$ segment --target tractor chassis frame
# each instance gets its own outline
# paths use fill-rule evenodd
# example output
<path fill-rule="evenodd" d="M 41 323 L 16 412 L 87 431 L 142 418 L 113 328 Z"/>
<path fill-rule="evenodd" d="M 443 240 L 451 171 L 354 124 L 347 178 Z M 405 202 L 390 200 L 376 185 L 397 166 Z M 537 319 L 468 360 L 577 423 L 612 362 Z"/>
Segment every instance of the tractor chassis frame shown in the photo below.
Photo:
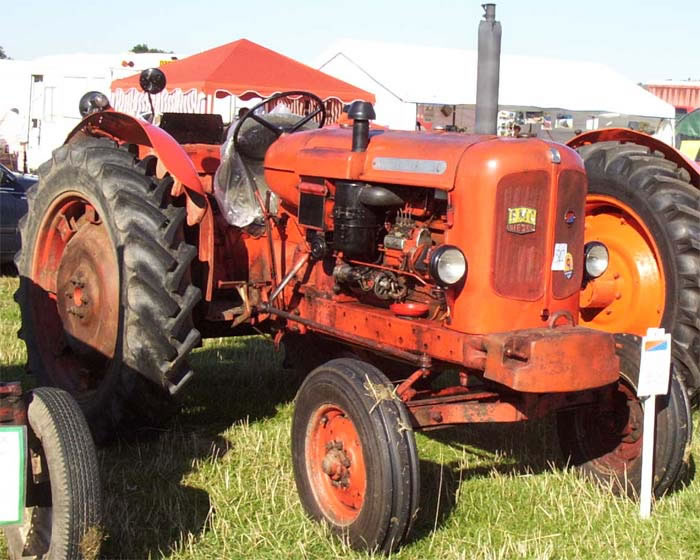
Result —
<path fill-rule="evenodd" d="M 542 418 L 559 410 L 597 404 L 602 409 L 612 405 L 612 396 L 615 385 L 609 385 L 598 389 L 566 393 L 549 393 L 539 394 L 511 392 L 507 391 L 497 392 L 478 388 L 472 389 L 457 386 L 435 391 L 422 391 L 417 393 L 413 399 L 403 402 L 408 410 L 413 428 L 425 430 L 443 428 L 463 424 L 486 423 L 506 423 L 521 422 Z"/>
<path fill-rule="evenodd" d="M 308 317 L 264 304 L 258 307 L 259 312 L 275 316 L 286 324 L 281 328 L 298 332 L 314 331 L 359 348 L 375 352 L 412 365 L 417 368 L 397 385 L 395 391 L 408 410 L 413 429 L 434 429 L 461 424 L 495 422 L 519 422 L 540 418 L 562 409 L 596 405 L 602 408 L 614 408 L 614 395 L 620 373 L 612 335 L 575 327 L 532 329 L 492 335 L 467 335 L 441 327 L 419 325 L 409 320 L 356 306 L 326 301 L 322 313 L 327 316 Z M 336 326 L 331 316 L 373 325 L 377 333 L 394 332 L 407 333 L 402 340 L 406 344 L 412 332 L 418 344 L 409 350 L 400 348 L 379 336 L 375 339 L 363 337 Z M 438 390 L 416 389 L 416 383 L 443 370 L 445 366 L 459 367 L 459 384 Z M 435 346 L 447 353 L 446 344 L 459 350 L 459 359 L 446 360 Z M 322 312 L 320 306 L 312 305 L 303 309 Z M 352 316 L 361 309 L 362 316 Z"/>

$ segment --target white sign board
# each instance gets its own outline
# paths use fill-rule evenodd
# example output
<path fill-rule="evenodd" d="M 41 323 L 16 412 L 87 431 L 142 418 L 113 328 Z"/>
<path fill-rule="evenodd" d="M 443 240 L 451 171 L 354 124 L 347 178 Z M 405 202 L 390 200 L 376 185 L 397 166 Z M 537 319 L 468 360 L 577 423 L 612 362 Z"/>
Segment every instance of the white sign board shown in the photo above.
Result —
<path fill-rule="evenodd" d="M 25 490 L 26 456 L 26 426 L 7 426 L 0 428 L 0 526 L 21 524 L 24 510 Z"/>
<path fill-rule="evenodd" d="M 637 394 L 640 397 L 655 395 L 664 395 L 668 393 L 670 375 L 671 353 L 671 335 L 665 333 L 664 329 L 653 329 L 649 328 L 646 336 L 642 338 L 640 373 Z"/>
<path fill-rule="evenodd" d="M 641 480 L 640 503 L 640 517 L 647 520 L 651 514 L 654 450 L 654 444 L 656 405 L 656 395 L 667 395 L 669 388 L 671 360 L 671 335 L 665 333 L 664 329 L 649 328 L 646 335 L 642 339 L 639 381 L 636 394 L 643 400 L 644 417 L 643 430 L 642 475 Z"/>

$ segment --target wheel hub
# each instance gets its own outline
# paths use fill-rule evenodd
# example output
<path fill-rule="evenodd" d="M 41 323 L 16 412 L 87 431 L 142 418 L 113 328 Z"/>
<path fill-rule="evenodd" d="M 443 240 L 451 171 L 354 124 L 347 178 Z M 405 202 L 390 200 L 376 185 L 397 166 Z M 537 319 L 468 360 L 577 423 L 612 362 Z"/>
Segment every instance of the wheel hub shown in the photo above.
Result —
<path fill-rule="evenodd" d="M 659 326 L 664 312 L 666 286 L 660 251 L 642 218 L 631 208 L 619 200 L 605 195 L 589 194 L 586 201 L 586 241 L 600 241 L 607 247 L 610 255 L 610 265 L 601 277 L 588 282 L 581 294 L 581 324 L 609 332 L 626 332 L 644 335 L 648 326 Z"/>
<path fill-rule="evenodd" d="M 342 524 L 349 523 L 359 515 L 364 501 L 367 483 L 363 449 L 357 429 L 353 422 L 343 410 L 337 406 L 328 404 L 318 409 L 311 420 L 309 427 L 306 452 L 306 465 L 312 480 L 319 505 L 327 516 L 335 522 Z"/>
<path fill-rule="evenodd" d="M 74 351 L 84 356 L 92 355 L 110 359 L 114 357 L 119 319 L 118 314 L 118 267 L 112 251 L 111 241 L 105 227 L 99 224 L 85 223 L 71 238 L 65 247 L 58 270 L 57 277 L 56 303 L 62 320 L 68 343 Z"/>
<path fill-rule="evenodd" d="M 351 465 L 349 457 L 344 453 L 342 442 L 333 440 L 326 445 L 327 452 L 322 462 L 322 471 L 331 478 L 332 484 L 345 488 L 349 487 L 349 469 Z"/>
<path fill-rule="evenodd" d="M 94 308 L 89 305 L 93 302 L 88 297 L 89 289 L 80 278 L 81 275 L 76 274 L 69 282 L 73 286 L 72 293 L 69 286 L 69 290 L 64 294 L 68 301 L 67 305 L 65 306 L 66 312 L 71 314 L 81 319 L 85 319 L 87 314 L 91 313 Z"/>
<path fill-rule="evenodd" d="M 633 390 L 621 381 L 618 386 L 618 391 L 614 408 L 599 410 L 587 419 L 592 429 L 590 433 L 591 440 L 590 445 L 597 447 L 603 452 L 598 462 L 610 469 L 621 474 L 629 463 L 638 458 L 641 452 L 641 448 L 643 429 L 643 415 L 640 403 Z"/>

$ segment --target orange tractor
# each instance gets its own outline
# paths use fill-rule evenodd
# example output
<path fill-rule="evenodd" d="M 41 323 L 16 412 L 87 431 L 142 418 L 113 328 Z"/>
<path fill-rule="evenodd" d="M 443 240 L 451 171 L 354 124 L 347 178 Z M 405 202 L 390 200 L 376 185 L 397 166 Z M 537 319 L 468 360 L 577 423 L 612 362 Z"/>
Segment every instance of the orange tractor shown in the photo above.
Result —
<path fill-rule="evenodd" d="M 204 335 L 267 332 L 309 371 L 297 395 L 292 431 L 293 466 L 301 501 L 312 518 L 323 520 L 357 547 L 390 552 L 406 538 L 417 508 L 420 476 L 414 431 L 479 422 L 518 422 L 556 413 L 562 449 L 582 471 L 628 495 L 638 492 L 641 471 L 642 409 L 635 392 L 639 366 L 639 338 L 607 332 L 664 324 L 678 341 L 668 396 L 658 399 L 654 491 L 660 497 L 681 477 L 692 430 L 687 383 L 695 390 L 698 347 L 698 271 L 697 196 L 683 162 L 630 144 L 588 144 L 589 136 L 575 140 L 584 160 L 571 148 L 542 140 L 445 133 L 414 133 L 372 128 L 373 106 L 359 100 L 347 108 L 348 124 L 324 127 L 325 111 L 321 100 L 311 93 L 286 92 L 260 103 L 234 125 L 224 145 L 211 135 L 180 145 L 172 137 L 199 129 L 195 115 L 164 118 L 160 127 L 111 110 L 101 93 L 84 96 L 85 118 L 39 172 L 40 182 L 28 192 L 29 212 L 21 224 L 23 248 L 17 262 L 21 277 L 18 295 L 30 368 L 45 383 L 63 387 L 78 398 L 96 436 L 109 435 L 128 414 L 152 419 L 162 414 L 161 405 L 192 377 L 186 357 Z M 163 74 L 146 70 L 141 81 L 147 92 L 164 88 Z M 291 97 L 303 117 L 272 110 Z M 650 302 L 656 315 L 641 315 Z"/>

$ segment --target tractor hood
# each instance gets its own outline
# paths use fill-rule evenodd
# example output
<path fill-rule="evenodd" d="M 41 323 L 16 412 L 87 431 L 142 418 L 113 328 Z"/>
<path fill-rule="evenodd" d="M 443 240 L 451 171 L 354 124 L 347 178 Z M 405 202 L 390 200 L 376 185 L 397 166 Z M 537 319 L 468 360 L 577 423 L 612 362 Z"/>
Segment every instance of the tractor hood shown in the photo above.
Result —
<path fill-rule="evenodd" d="M 365 152 L 352 152 L 352 129 L 348 127 L 331 127 L 281 136 L 268 150 L 265 159 L 265 178 L 271 189 L 284 199 L 296 202 L 296 188 L 302 177 L 322 177 L 333 180 L 347 180 L 404 185 L 417 185 L 450 191 L 454 186 L 458 165 L 465 151 L 474 144 L 496 139 L 492 136 L 467 135 L 454 133 L 428 133 L 371 129 L 369 144 Z"/>

